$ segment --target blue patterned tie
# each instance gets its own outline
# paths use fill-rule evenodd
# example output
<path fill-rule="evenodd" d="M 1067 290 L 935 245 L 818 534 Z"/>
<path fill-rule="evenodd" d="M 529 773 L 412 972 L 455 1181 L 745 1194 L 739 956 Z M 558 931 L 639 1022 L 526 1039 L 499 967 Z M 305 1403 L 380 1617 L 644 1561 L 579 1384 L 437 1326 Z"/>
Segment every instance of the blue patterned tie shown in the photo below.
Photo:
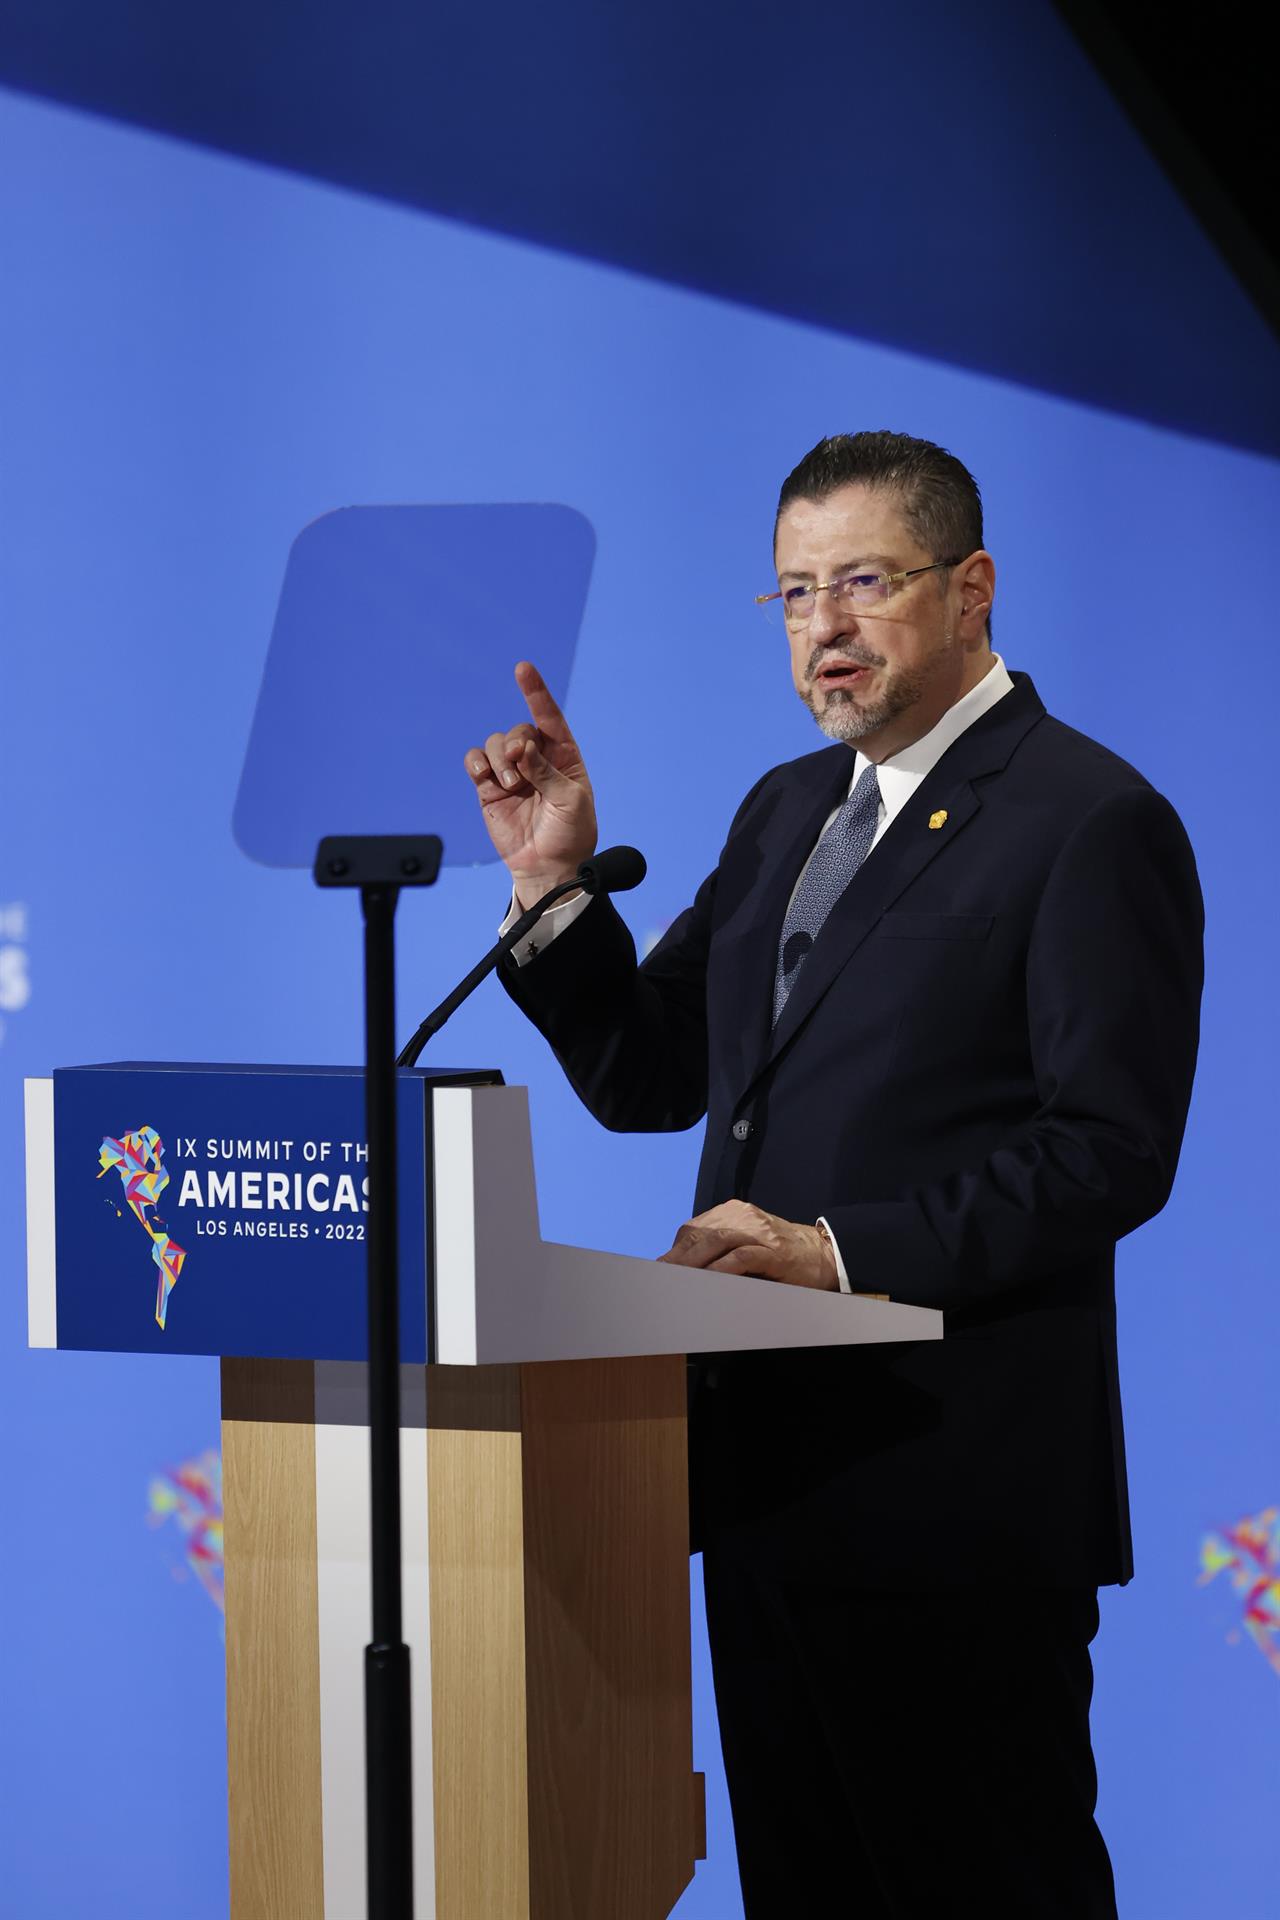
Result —
<path fill-rule="evenodd" d="M 785 918 L 778 953 L 774 995 L 774 1026 L 778 1021 L 804 961 L 830 913 L 869 852 L 878 822 L 880 799 L 876 768 L 868 765 L 819 842 L 801 878 Z"/>

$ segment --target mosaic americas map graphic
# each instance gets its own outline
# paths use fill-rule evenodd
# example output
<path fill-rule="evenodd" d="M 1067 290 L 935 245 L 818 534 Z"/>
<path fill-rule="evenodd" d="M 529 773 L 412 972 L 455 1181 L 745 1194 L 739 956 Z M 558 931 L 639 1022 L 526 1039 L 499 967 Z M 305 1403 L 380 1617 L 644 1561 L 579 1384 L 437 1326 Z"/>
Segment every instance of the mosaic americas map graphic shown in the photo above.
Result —
<path fill-rule="evenodd" d="M 1204 1537 L 1200 1553 L 1201 1569 L 1198 1584 L 1204 1585 L 1220 1573 L 1226 1573 L 1241 1602 L 1244 1630 L 1250 1635 L 1275 1674 L 1280 1678 L 1280 1507 L 1272 1507 Z M 1241 1638 L 1238 1629 L 1228 1636 L 1232 1641 Z"/>
<path fill-rule="evenodd" d="M 194 1575 L 220 1614 L 224 1613 L 224 1550 L 222 1468 L 221 1454 L 213 1448 L 152 1478 L 148 1498 L 150 1524 L 158 1528 L 172 1519 L 183 1542 L 185 1566 L 174 1573 Z"/>
<path fill-rule="evenodd" d="M 186 1252 L 168 1236 L 158 1212 L 159 1199 L 171 1178 L 163 1163 L 163 1142 L 155 1129 L 145 1126 L 118 1139 L 108 1136 L 103 1139 L 99 1152 L 100 1164 L 99 1180 L 113 1169 L 118 1173 L 127 1206 L 152 1241 L 152 1258 L 158 1268 L 155 1319 L 161 1330 L 165 1329 L 168 1299 L 186 1260 Z"/>

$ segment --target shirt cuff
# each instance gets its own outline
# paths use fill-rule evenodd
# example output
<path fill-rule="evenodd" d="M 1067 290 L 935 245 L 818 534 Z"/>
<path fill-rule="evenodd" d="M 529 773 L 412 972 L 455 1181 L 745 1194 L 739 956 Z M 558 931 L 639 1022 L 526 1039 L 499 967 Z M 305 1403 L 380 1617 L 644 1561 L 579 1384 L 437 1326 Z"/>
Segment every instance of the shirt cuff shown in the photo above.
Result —
<path fill-rule="evenodd" d="M 852 1289 L 840 1249 L 828 1221 L 823 1217 L 819 1217 L 819 1224 L 825 1231 L 835 1259 L 840 1291 L 845 1294 L 852 1294 Z"/>
<path fill-rule="evenodd" d="M 535 928 L 511 950 L 511 957 L 519 967 L 525 966 L 554 939 L 568 928 L 583 912 L 593 896 L 589 892 L 581 891 L 555 904 L 546 911 Z M 505 935 L 520 917 L 522 912 L 513 896 L 510 910 L 498 930 L 499 938 Z"/>

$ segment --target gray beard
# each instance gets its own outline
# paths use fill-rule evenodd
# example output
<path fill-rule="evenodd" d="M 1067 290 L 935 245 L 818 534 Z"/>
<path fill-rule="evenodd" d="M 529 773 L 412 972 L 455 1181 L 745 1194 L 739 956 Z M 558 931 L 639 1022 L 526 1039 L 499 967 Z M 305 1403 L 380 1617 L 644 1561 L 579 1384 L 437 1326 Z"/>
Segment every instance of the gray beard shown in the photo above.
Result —
<path fill-rule="evenodd" d="M 800 696 L 823 733 L 833 740 L 848 743 L 856 742 L 878 731 L 918 702 L 924 690 L 927 674 L 918 670 L 892 676 L 880 696 L 873 701 L 859 705 L 853 690 L 837 688 L 826 694 L 821 708 L 812 692 L 806 691 Z"/>

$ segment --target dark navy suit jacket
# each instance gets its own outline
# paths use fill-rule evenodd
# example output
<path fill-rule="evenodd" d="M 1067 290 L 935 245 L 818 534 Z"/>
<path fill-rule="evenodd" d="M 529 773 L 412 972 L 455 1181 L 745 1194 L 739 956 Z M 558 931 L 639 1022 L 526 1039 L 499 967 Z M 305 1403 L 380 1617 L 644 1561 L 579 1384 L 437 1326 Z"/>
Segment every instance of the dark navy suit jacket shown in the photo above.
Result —
<path fill-rule="evenodd" d="M 1204 915 L 1191 848 L 1174 810 L 1129 764 L 1047 715 L 1028 677 L 1015 673 L 1013 689 L 953 743 L 884 834 L 820 931 L 774 1032 L 769 1024 L 779 930 L 797 876 L 851 777 L 850 748 L 838 744 L 769 772 L 739 807 L 717 868 L 644 964 L 611 904 L 595 901 L 532 965 L 504 970 L 506 988 L 547 1035 L 585 1104 L 613 1130 L 680 1129 L 707 1120 L 694 1212 L 737 1195 L 792 1220 L 830 1222 L 855 1287 L 946 1312 L 942 1343 L 704 1358 L 690 1412 L 695 1530 L 793 1568 L 887 1589 L 993 1581 L 1053 1585 L 1126 1581 L 1132 1566 L 1115 1337 L 1114 1244 L 1161 1208 L 1170 1192 L 1187 1113 L 1198 1037 Z"/>

